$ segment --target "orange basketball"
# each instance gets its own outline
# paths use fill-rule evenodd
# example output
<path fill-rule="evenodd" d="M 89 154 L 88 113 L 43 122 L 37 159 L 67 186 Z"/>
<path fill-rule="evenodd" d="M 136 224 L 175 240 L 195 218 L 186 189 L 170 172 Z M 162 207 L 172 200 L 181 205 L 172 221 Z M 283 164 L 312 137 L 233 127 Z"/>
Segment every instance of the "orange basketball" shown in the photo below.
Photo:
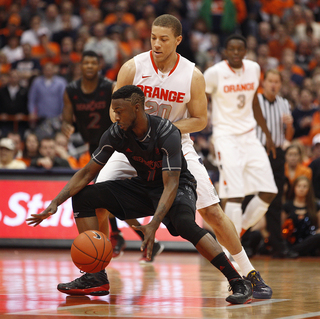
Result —
<path fill-rule="evenodd" d="M 73 242 L 71 249 L 71 257 L 75 265 L 81 270 L 85 272 L 91 273 L 95 273 L 100 271 L 104 269 L 109 263 L 112 257 L 113 249 L 110 241 L 103 232 L 92 230 L 88 230 L 78 235 Z"/>

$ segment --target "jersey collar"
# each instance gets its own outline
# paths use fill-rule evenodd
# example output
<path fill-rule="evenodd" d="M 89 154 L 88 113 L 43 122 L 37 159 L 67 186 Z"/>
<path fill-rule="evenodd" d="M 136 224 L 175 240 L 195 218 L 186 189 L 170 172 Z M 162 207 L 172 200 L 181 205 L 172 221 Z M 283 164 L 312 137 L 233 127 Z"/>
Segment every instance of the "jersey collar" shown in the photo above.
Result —
<path fill-rule="evenodd" d="M 180 55 L 177 53 L 176 52 L 177 58 L 176 62 L 174 66 L 171 70 L 168 75 L 169 76 L 174 72 L 178 65 L 180 60 Z M 153 67 L 156 73 L 158 74 L 158 69 L 153 58 L 152 51 L 151 49 L 150 52 L 150 56 Z"/>
<path fill-rule="evenodd" d="M 232 72 L 236 74 L 236 72 L 234 70 L 229 64 L 227 60 L 224 60 L 227 65 Z M 242 72 L 246 71 L 245 70 L 244 64 L 242 61 Z"/>

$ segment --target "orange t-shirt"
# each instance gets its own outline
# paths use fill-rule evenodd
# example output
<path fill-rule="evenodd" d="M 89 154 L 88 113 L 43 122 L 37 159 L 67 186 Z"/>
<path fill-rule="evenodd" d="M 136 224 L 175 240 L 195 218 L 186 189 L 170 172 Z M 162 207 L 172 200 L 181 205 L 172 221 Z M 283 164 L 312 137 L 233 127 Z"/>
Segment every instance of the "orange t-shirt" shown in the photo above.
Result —
<path fill-rule="evenodd" d="M 276 15 L 280 17 L 280 18 L 283 16 L 285 9 L 293 7 L 294 3 L 294 1 L 292 0 L 261 0 L 262 8 L 261 6 L 261 11 L 271 15 Z"/>
<path fill-rule="evenodd" d="M 269 49 L 270 50 L 269 55 L 276 58 L 280 61 L 282 56 L 282 53 L 284 49 L 289 48 L 293 50 L 294 51 L 296 50 L 296 46 L 294 42 L 289 38 L 291 37 L 287 37 L 283 44 L 282 42 L 281 44 L 278 40 L 272 40 L 268 43 Z"/>
<path fill-rule="evenodd" d="M 289 174 L 289 170 L 288 165 L 289 164 L 285 163 L 285 176 L 288 178 L 290 185 L 293 185 L 294 180 L 298 177 L 301 176 L 306 176 L 311 182 L 312 178 L 312 172 L 311 168 L 307 167 L 306 167 L 302 164 L 298 164 L 296 168 L 294 177 L 292 178 L 290 178 Z"/>
<path fill-rule="evenodd" d="M 47 62 L 51 62 L 56 63 L 56 59 L 60 54 L 60 47 L 58 43 L 53 42 L 49 42 L 48 45 L 49 49 L 54 52 L 54 56 L 52 57 L 48 57 L 45 48 L 41 45 L 33 46 L 31 52 L 32 57 L 40 60 L 40 64 L 43 65 L 47 63 Z"/>

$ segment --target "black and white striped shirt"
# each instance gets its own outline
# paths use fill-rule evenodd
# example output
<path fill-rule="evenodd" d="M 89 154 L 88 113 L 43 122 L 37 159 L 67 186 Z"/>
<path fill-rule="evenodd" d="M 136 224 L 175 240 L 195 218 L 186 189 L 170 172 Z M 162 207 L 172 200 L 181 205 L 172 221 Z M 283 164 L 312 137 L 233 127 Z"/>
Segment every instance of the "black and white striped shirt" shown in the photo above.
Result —
<path fill-rule="evenodd" d="M 284 143 L 285 139 L 285 126 L 283 123 L 282 118 L 284 114 L 291 114 L 289 102 L 285 99 L 277 95 L 274 102 L 269 102 L 263 95 L 259 93 L 258 97 L 262 113 L 266 121 L 267 126 L 271 134 L 275 147 L 282 147 Z M 264 146 L 266 145 L 266 137 L 262 130 L 260 126 L 257 126 L 256 129 L 258 139 L 259 139 Z"/>

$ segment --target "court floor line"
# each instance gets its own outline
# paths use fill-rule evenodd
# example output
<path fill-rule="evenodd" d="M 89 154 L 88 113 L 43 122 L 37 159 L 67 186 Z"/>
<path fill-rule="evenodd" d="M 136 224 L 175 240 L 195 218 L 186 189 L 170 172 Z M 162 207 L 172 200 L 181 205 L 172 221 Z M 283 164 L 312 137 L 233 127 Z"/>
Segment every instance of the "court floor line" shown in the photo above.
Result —
<path fill-rule="evenodd" d="M 38 316 L 36 315 L 56 316 L 60 316 L 62 317 L 67 315 L 65 314 L 60 314 L 55 311 L 62 310 L 70 310 L 89 307 L 91 308 L 106 307 L 104 306 L 113 307 L 119 306 L 112 304 L 105 305 L 87 304 L 78 305 L 53 308 L 34 310 L 22 311 L 20 312 L 6 313 L 6 315 L 33 315 Z M 218 310 L 223 309 L 228 309 L 233 310 L 241 308 L 256 306 L 260 306 L 280 302 L 288 301 L 291 299 L 271 299 L 267 300 L 263 300 L 255 302 L 249 304 L 235 305 L 228 305 L 221 307 L 200 307 L 202 308 L 210 308 Z M 156 315 L 153 314 L 153 318 L 161 317 L 162 319 L 165 315 L 165 318 L 172 318 L 177 319 L 177 316 L 167 316 L 167 314 L 162 314 Z M 150 315 L 138 315 L 136 316 L 131 314 L 127 316 L 130 317 L 143 318 L 150 317 Z M 77 316 L 87 317 L 92 316 L 92 314 L 77 314 Z M 127 317 L 126 315 L 122 314 L 117 315 L 113 313 L 113 317 Z M 100 317 L 105 317 L 105 314 L 95 314 L 95 316 Z M 186 309 L 199 308 L 199 307 L 188 307 L 190 306 L 184 308 Z M 142 308 L 149 307 L 148 305 L 144 306 L 142 305 L 138 305 Z M 301 319 L 294 316 L 292 319 Z M 284 319 L 291 319 L 289 316 Z M 307 317 L 300 317 L 303 318 L 309 318 Z M 192 317 L 187 318 L 192 319 Z"/>
<path fill-rule="evenodd" d="M 311 318 L 317 316 L 319 316 L 320 318 L 320 311 L 318 312 L 308 313 L 299 315 L 295 315 L 286 317 L 276 318 L 279 319 L 300 319 Z"/>

